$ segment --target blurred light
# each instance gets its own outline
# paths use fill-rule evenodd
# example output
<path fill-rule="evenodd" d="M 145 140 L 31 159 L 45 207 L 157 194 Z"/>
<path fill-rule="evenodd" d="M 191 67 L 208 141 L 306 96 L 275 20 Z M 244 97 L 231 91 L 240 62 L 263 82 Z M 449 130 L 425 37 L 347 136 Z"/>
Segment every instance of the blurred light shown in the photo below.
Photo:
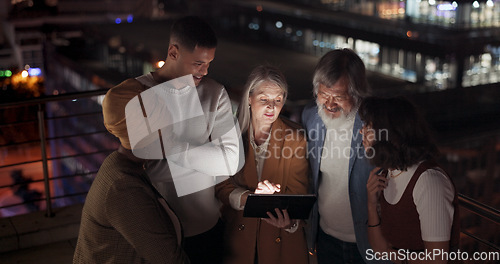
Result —
<path fill-rule="evenodd" d="M 254 23 L 251 23 L 248 25 L 249 29 L 258 30 L 260 29 L 258 28 L 260 28 L 258 24 Z"/>
<path fill-rule="evenodd" d="M 486 2 L 487 6 L 492 7 L 494 7 L 494 2 L 491 0 L 489 0 Z"/>
<path fill-rule="evenodd" d="M 408 38 L 411 38 L 412 36 L 412 32 L 411 31 L 407 31 L 407 33 L 406 34 Z"/>
<path fill-rule="evenodd" d="M 318 40 L 314 40 L 313 42 L 313 46 L 318 46 L 319 45 L 319 41 Z"/>
<path fill-rule="evenodd" d="M 128 23 L 132 23 L 133 21 L 133 15 L 128 15 L 127 17 L 127 21 Z"/>
<path fill-rule="evenodd" d="M 29 76 L 28 71 L 24 70 L 23 70 L 21 74 L 21 75 L 23 78 L 27 78 Z"/>
<path fill-rule="evenodd" d="M 441 4 L 437 5 L 437 9 L 441 11 L 452 11 L 456 9 L 456 7 L 449 3 L 445 3 L 447 4 Z"/>
<path fill-rule="evenodd" d="M 24 68 L 25 70 L 29 70 L 30 68 L 30 67 L 27 63 Z"/>
<path fill-rule="evenodd" d="M 256 10 L 259 12 L 263 11 L 263 9 L 262 5 L 257 5 Z"/>
<path fill-rule="evenodd" d="M 156 65 L 157 65 L 158 68 L 161 68 L 165 63 L 165 61 L 161 60 L 159 61 L 158 61 Z"/>
<path fill-rule="evenodd" d="M 113 48 L 118 48 L 121 44 L 122 41 L 121 40 L 120 36 L 112 36 L 108 41 L 108 45 Z"/>
<path fill-rule="evenodd" d="M 9 70 L 0 70 L 0 77 L 10 77 L 12 76 L 12 72 Z"/>
<path fill-rule="evenodd" d="M 283 27 L 283 23 L 281 21 L 277 21 L 275 24 L 276 28 L 280 29 L 281 28 Z"/>
<path fill-rule="evenodd" d="M 71 100 L 74 102 L 75 102 L 78 100 L 76 99 Z"/>
<path fill-rule="evenodd" d="M 296 35 L 300 37 L 300 36 L 304 35 L 303 34 L 301 30 L 297 30 L 299 31 L 296 31 Z"/>
<path fill-rule="evenodd" d="M 458 7 L 458 3 L 455 1 L 454 2 L 453 0 L 452 5 L 455 9 Z"/>
<path fill-rule="evenodd" d="M 116 24 L 120 24 L 122 22 L 121 19 L 122 18 L 116 18 L 115 21 Z"/>
<path fill-rule="evenodd" d="M 428 1 L 429 5 L 435 5 L 436 4 L 435 0 L 430 0 Z"/>
<path fill-rule="evenodd" d="M 292 32 L 292 28 L 288 27 L 285 29 L 285 31 L 287 34 L 291 34 Z"/>
<path fill-rule="evenodd" d="M 472 5 L 474 9 L 475 8 L 479 8 L 480 6 L 478 2 L 479 1 L 474 1 Z"/>
<path fill-rule="evenodd" d="M 39 68 L 31 68 L 29 69 L 28 70 L 29 76 L 40 76 L 41 74 L 41 69 Z"/>

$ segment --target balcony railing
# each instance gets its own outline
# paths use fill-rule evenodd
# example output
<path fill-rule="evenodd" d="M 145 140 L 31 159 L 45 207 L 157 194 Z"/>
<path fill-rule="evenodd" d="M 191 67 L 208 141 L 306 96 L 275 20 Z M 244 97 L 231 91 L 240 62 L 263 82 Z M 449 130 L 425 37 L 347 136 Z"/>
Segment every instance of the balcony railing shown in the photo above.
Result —
<path fill-rule="evenodd" d="M 25 193 L 43 193 L 42 198 L 28 200 L 7 204 L 3 198 L 0 208 L 4 215 L 16 214 L 12 211 L 26 212 L 21 206 L 28 204 L 35 204 L 46 209 L 46 216 L 53 216 L 52 208 L 55 200 L 64 200 L 54 204 L 65 205 L 72 202 L 70 197 L 85 196 L 91 181 L 104 157 L 115 149 L 119 144 L 110 137 L 102 124 L 102 115 L 100 109 L 100 98 L 106 93 L 107 89 L 93 91 L 73 93 L 45 97 L 16 102 L 0 104 L 0 110 L 5 120 L 13 113 L 21 113 L 23 120 L 0 124 L 0 131 L 2 131 L 0 149 L 3 156 L 0 166 L 0 194 L 6 196 L 20 192 L 26 196 L 36 197 Z M 67 186 L 74 191 L 65 190 L 63 181 L 74 182 L 77 178 L 76 182 L 86 179 L 87 187 L 82 189 L 77 186 Z M 22 176 L 14 180 L 13 171 L 20 171 Z M 71 111 L 71 106 L 76 108 L 73 114 L 64 114 Z M 10 172 L 12 179 L 8 178 Z M 79 100 L 84 102 L 78 104 Z"/>
<path fill-rule="evenodd" d="M 45 210 L 47 217 L 53 216 L 53 207 L 68 205 L 72 203 L 82 203 L 90 185 L 101 163 L 108 154 L 117 148 L 119 142 L 105 130 L 103 126 L 100 101 L 108 89 L 64 94 L 9 103 L 0 104 L 1 121 L 0 126 L 0 156 L 0 198 L 9 194 L 22 187 L 43 193 L 40 197 L 7 204 L 0 204 L 0 211 L 7 211 L 13 208 L 37 204 L 40 210 Z M 477 251 L 500 252 L 499 230 L 500 224 L 500 213 L 498 209 L 479 201 L 476 197 L 469 197 L 461 192 L 459 199 L 461 207 L 462 243 L 464 250 Z M 444 155 L 450 163 L 445 165 L 445 169 L 454 167 L 453 161 L 468 159 L 464 164 L 476 164 L 470 160 L 479 157 L 487 162 L 478 162 L 495 167 L 499 151 L 494 143 L 487 151 L 464 149 L 443 148 Z M 22 170 L 32 180 L 12 183 L 8 173 L 15 170 Z M 9 114 L 23 112 L 25 119 L 8 121 Z M 466 171 L 478 170 L 477 166 L 465 165 L 460 170 Z M 485 170 L 485 173 L 495 173 L 490 170 Z M 499 194 L 493 193 L 497 199 Z"/>

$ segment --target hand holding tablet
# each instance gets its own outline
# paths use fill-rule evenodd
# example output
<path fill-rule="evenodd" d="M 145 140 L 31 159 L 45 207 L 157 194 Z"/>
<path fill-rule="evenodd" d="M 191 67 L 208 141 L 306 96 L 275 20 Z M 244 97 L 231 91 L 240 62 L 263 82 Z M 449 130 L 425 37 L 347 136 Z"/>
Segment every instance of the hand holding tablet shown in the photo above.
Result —
<path fill-rule="evenodd" d="M 290 219 L 307 219 L 316 200 L 316 196 L 312 194 L 300 195 L 270 194 L 249 194 L 244 209 L 244 217 L 248 217 L 269 218 L 268 212 L 274 214 L 274 217 L 279 218 L 275 211 L 276 208 L 287 211 Z"/>

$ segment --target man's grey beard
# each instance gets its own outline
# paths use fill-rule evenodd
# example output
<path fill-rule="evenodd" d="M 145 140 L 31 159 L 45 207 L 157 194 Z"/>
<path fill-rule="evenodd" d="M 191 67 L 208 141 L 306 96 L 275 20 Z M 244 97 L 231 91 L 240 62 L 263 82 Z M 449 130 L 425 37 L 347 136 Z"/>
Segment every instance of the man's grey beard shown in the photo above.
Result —
<path fill-rule="evenodd" d="M 344 109 L 339 107 L 340 109 L 340 114 L 338 117 L 334 118 L 330 116 L 326 113 L 324 108 L 325 108 L 324 104 L 321 104 L 317 102 L 316 101 L 318 109 L 318 113 L 323 122 L 327 128 L 338 128 L 343 124 L 350 120 L 354 117 L 354 113 L 356 112 L 354 108 L 352 108 L 350 112 L 346 113 Z"/>

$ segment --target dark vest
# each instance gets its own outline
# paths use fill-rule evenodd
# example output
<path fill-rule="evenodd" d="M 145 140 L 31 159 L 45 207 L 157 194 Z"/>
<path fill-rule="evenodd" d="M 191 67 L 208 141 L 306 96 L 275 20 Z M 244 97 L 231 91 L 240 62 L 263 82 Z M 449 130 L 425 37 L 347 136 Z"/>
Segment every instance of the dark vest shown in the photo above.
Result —
<path fill-rule="evenodd" d="M 421 174 L 427 170 L 438 166 L 434 161 L 423 161 L 418 167 L 407 186 L 400 200 L 394 205 L 388 203 L 385 199 L 383 193 L 380 195 L 381 215 L 381 226 L 384 237 L 390 243 L 397 249 L 407 249 L 411 251 L 423 251 L 425 247 L 422 239 L 419 216 L 413 198 L 413 192 L 415 185 Z M 458 249 L 460 230 L 460 226 L 458 198 L 455 190 L 454 200 L 453 198 L 454 213 L 450 241 L 450 250 L 454 250 Z M 445 173 L 452 183 L 451 178 Z"/>

